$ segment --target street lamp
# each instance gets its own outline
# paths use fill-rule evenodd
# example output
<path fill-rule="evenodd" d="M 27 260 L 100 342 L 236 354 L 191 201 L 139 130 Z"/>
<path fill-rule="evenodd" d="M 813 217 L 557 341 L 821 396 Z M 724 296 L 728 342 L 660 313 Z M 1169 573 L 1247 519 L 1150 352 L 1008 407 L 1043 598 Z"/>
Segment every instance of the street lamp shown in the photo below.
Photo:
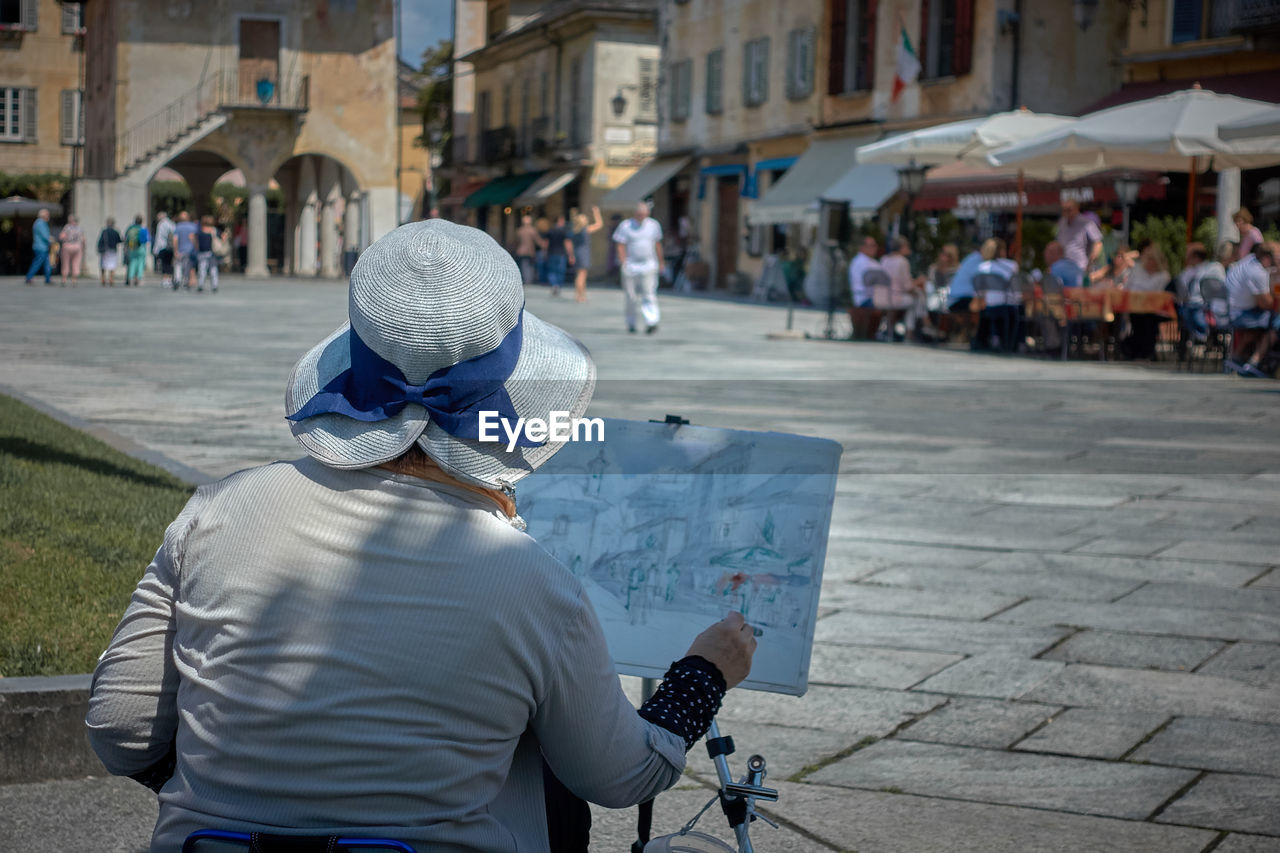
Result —
<path fill-rule="evenodd" d="M 915 233 L 913 209 L 914 201 L 921 190 L 925 182 L 927 167 L 919 165 L 912 158 L 906 167 L 901 167 L 898 171 L 900 189 L 907 195 L 907 201 L 904 213 L 904 226 L 903 231 L 912 245 L 912 251 L 915 252 Z"/>
<path fill-rule="evenodd" d="M 1131 178 L 1122 177 L 1114 180 L 1114 189 L 1122 206 L 1123 214 L 1122 226 L 1125 244 L 1128 245 L 1130 241 L 1130 207 L 1136 203 L 1142 182 Z"/>

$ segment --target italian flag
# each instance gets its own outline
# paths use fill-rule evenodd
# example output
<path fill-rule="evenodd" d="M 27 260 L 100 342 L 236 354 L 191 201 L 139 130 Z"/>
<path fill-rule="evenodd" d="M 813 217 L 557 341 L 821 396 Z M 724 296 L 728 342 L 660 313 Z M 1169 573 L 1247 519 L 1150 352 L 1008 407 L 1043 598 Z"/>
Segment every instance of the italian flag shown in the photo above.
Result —
<path fill-rule="evenodd" d="M 901 38 L 897 48 L 896 68 L 891 97 L 891 102 L 896 102 L 904 88 L 908 85 L 915 82 L 921 70 L 921 65 L 907 33 L 905 27 L 901 27 Z"/>

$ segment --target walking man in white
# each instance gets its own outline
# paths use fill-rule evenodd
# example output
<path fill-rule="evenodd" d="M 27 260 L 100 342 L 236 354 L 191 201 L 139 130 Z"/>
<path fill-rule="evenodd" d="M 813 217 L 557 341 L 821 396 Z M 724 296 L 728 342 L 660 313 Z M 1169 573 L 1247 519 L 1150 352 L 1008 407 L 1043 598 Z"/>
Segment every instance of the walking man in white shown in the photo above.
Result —
<path fill-rule="evenodd" d="M 659 275 L 665 264 L 662 245 L 663 231 L 657 221 L 649 217 L 649 208 L 645 202 L 639 202 L 632 217 L 621 222 L 613 234 L 626 298 L 626 321 L 629 332 L 637 332 L 637 302 L 646 325 L 645 332 L 651 334 L 657 331 L 660 317 L 656 294 Z"/>

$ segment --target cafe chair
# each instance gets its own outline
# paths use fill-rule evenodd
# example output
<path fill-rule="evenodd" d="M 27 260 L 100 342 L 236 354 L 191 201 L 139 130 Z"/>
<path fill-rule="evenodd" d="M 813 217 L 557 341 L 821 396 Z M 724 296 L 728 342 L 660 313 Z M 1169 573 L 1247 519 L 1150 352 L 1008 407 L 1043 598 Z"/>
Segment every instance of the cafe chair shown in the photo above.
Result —
<path fill-rule="evenodd" d="M 1205 366 L 1210 359 L 1210 353 L 1217 353 L 1218 370 L 1231 352 L 1233 337 L 1229 319 L 1227 286 L 1223 280 L 1216 278 L 1205 278 L 1200 280 L 1199 285 L 1204 306 L 1206 323 L 1208 328 L 1206 341 L 1201 348 L 1199 361 L 1200 372 L 1204 372 Z"/>

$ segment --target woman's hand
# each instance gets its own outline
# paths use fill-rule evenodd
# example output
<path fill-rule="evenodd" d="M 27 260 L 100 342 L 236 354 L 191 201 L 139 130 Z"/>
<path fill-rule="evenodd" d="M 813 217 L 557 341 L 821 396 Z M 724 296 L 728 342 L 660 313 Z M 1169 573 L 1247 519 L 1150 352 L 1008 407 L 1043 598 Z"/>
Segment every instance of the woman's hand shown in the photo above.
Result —
<path fill-rule="evenodd" d="M 750 671 L 752 658 L 757 645 L 752 627 L 746 623 L 741 613 L 735 611 L 709 627 L 696 637 L 686 655 L 698 655 L 717 666 L 724 678 L 728 688 L 734 687 L 746 678 Z"/>

